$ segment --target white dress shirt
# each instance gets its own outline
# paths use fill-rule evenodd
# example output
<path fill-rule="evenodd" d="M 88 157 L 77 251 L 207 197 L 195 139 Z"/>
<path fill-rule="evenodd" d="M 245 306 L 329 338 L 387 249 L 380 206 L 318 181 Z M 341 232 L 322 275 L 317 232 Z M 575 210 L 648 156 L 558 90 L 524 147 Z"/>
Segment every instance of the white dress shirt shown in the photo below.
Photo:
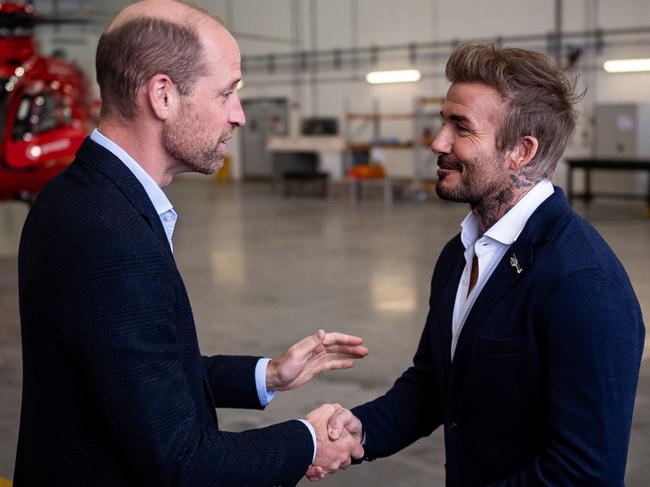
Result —
<path fill-rule="evenodd" d="M 554 191 L 553 184 L 546 179 L 538 183 L 500 219 L 486 231 L 484 235 L 480 236 L 478 219 L 471 211 L 461 224 L 461 240 L 465 249 L 464 255 L 466 264 L 458 286 L 453 312 L 452 327 L 451 358 L 453 359 L 459 337 L 465 322 L 478 296 L 493 272 L 511 245 L 519 236 L 528 220 L 533 213 Z M 468 294 L 473 259 L 475 254 L 478 259 L 478 276 L 477 281 L 472 291 Z"/>

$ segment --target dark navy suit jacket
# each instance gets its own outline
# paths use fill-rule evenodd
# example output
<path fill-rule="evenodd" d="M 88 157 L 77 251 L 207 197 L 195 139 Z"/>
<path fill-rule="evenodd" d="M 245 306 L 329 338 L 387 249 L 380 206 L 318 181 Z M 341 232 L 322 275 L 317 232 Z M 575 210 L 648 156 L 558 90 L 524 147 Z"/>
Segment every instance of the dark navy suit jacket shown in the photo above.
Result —
<path fill-rule="evenodd" d="M 464 248 L 458 235 L 442 250 L 433 274 L 428 317 L 413 364 L 384 396 L 353 410 L 363 423 L 366 435 L 365 451 L 369 458 L 388 456 L 443 425 L 446 451 L 446 478 L 448 486 L 623 486 L 633 407 L 644 340 L 644 328 L 639 305 L 622 265 L 596 231 L 572 211 L 559 188 L 534 212 L 517 241 L 512 245 L 484 287 L 465 322 L 452 363 L 450 356 L 452 314 L 457 287 L 465 264 Z M 510 261 L 514 255 L 522 271 L 518 273 Z"/>
<path fill-rule="evenodd" d="M 24 373 L 22 409 L 14 486 L 27 486 L 252 486 L 296 484 L 312 460 L 313 444 L 308 428 L 296 420 L 265 428 L 239 433 L 220 432 L 214 407 L 260 408 L 254 380 L 255 357 L 200 356 L 190 304 L 159 218 L 142 186 L 128 169 L 108 151 L 87 138 L 80 149 L 75 162 L 40 193 L 25 223 L 19 253 L 19 284 Z"/>

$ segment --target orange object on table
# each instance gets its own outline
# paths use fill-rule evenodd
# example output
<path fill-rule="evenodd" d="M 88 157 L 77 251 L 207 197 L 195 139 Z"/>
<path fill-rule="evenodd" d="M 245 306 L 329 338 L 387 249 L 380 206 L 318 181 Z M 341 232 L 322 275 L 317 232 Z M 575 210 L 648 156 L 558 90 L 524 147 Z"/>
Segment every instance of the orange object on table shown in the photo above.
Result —
<path fill-rule="evenodd" d="M 348 171 L 347 176 L 352 179 L 383 179 L 386 175 L 384 168 L 380 165 L 372 164 L 374 165 L 358 165 L 353 167 Z"/>

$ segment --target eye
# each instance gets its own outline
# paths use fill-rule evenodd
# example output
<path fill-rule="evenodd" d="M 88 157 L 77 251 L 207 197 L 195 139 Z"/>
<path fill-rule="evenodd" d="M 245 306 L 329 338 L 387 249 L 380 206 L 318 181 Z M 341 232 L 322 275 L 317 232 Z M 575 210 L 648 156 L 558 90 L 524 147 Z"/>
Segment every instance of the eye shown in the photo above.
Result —
<path fill-rule="evenodd" d="M 226 92 L 221 95 L 226 99 L 230 98 L 230 97 L 234 92 L 234 90 L 230 90 Z"/>
<path fill-rule="evenodd" d="M 469 133 L 469 129 L 461 125 L 456 125 L 457 131 L 460 135 L 464 135 Z"/>

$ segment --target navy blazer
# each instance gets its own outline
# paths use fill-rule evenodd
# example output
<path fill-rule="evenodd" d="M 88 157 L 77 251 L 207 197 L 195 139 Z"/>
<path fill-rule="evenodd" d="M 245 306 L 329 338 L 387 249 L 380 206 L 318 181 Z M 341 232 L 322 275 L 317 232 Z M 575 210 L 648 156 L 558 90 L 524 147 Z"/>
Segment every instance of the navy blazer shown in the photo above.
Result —
<path fill-rule="evenodd" d="M 634 400 L 644 340 L 644 329 L 640 308 L 622 265 L 595 230 L 571 210 L 559 188 L 532 215 L 521 234 L 498 265 L 473 306 L 460 335 L 453 362 L 450 357 L 452 313 L 458 284 L 465 264 L 464 248 L 458 235 L 442 251 L 433 274 L 428 317 L 413 364 L 383 397 L 354 409 L 367 434 L 365 450 L 369 458 L 389 456 L 443 425 L 446 451 L 446 484 L 453 487 L 496 486 L 623 486 Z M 510 261 L 514 255 L 522 272 Z"/>
<path fill-rule="evenodd" d="M 23 351 L 23 395 L 14 487 L 39 486 L 233 486 L 294 485 L 304 474 L 313 456 L 313 443 L 308 429 L 297 420 L 240 433 L 220 432 L 214 407 L 260 408 L 254 380 L 255 357 L 214 356 L 205 358 L 200 355 L 190 304 L 158 215 L 140 183 L 120 160 L 90 139 L 86 139 L 70 167 L 43 190 L 32 207 L 23 230 L 19 255 L 19 285 Z"/>

